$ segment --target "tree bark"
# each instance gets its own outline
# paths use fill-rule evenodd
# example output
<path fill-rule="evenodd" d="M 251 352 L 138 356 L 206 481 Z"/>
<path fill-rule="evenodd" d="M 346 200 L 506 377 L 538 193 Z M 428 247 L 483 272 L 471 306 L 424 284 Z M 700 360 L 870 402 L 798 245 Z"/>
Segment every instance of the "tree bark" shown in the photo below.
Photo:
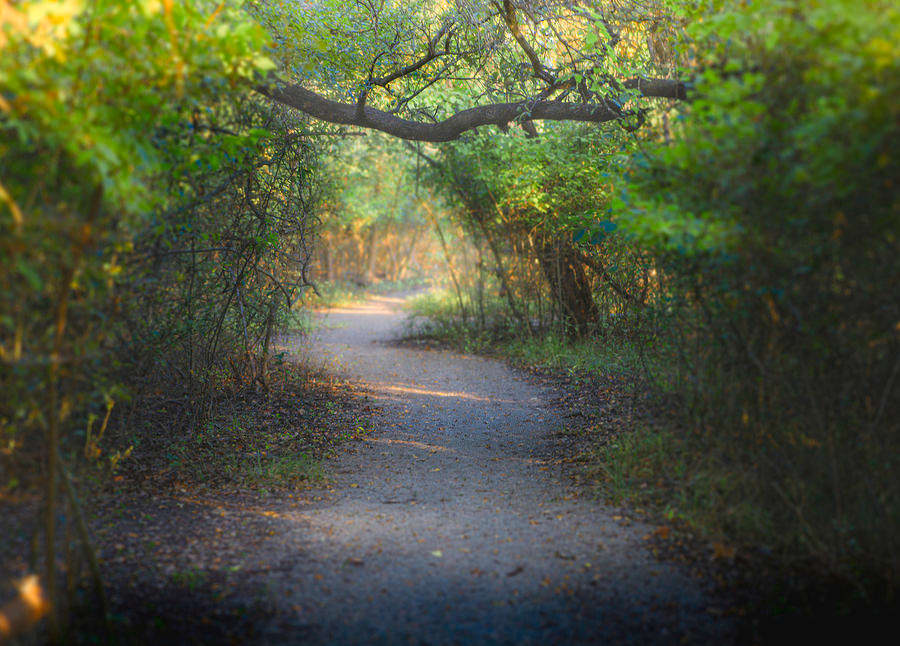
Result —
<path fill-rule="evenodd" d="M 328 99 L 296 83 L 282 87 L 258 86 L 256 91 L 278 102 L 301 111 L 317 119 L 339 125 L 350 125 L 378 130 L 406 140 L 437 142 L 452 141 L 467 131 L 485 125 L 507 126 L 510 122 L 542 120 L 573 121 L 596 123 L 608 122 L 630 116 L 610 102 L 577 103 L 554 100 L 531 100 L 483 105 L 462 110 L 442 121 L 430 123 L 412 121 L 363 104 L 342 103 Z M 635 78 L 622 82 L 623 87 L 637 90 L 644 96 L 677 99 L 686 99 L 686 83 L 679 80 Z"/>

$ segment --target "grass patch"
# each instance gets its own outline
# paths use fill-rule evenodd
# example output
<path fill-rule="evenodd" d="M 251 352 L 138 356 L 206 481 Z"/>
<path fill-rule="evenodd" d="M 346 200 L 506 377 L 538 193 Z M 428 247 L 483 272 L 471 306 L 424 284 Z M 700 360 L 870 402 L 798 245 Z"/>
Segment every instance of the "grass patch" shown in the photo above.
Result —
<path fill-rule="evenodd" d="M 639 349 L 630 343 L 611 344 L 592 338 L 581 340 L 571 340 L 555 332 L 550 332 L 530 337 L 513 338 L 506 341 L 503 346 L 504 351 L 512 358 L 525 364 L 567 371 L 571 374 L 604 372 L 617 374 L 634 375 L 640 370 L 641 358 Z"/>
<path fill-rule="evenodd" d="M 658 423 L 643 423 L 616 435 L 612 441 L 595 447 L 587 460 L 586 470 L 606 499 L 616 504 L 652 510 L 667 519 L 680 521 L 712 538 L 739 537 L 752 540 L 757 547 L 769 552 L 773 546 L 765 543 L 765 537 L 771 536 L 772 522 L 749 488 L 750 480 L 738 469 L 725 469 L 717 457 L 701 451 L 701 444 L 688 438 L 673 426 L 662 421 Z"/>
<path fill-rule="evenodd" d="M 537 330 L 530 333 L 523 331 L 518 323 L 508 318 L 506 301 L 497 297 L 485 299 L 484 325 L 473 314 L 466 318 L 460 316 L 458 300 L 453 292 L 446 290 L 431 290 L 410 300 L 407 307 L 410 314 L 406 324 L 407 338 L 430 340 L 466 353 L 489 355 L 512 360 L 519 364 L 564 371 L 573 376 L 586 373 L 598 373 L 633 376 L 650 371 L 659 375 L 664 375 L 663 366 L 656 363 L 642 352 L 641 345 L 636 340 L 619 338 L 614 339 L 594 336 L 577 339 L 569 338 L 555 330 Z M 472 304 L 464 300 L 466 310 L 473 311 Z M 668 384 L 674 382 L 670 374 L 663 381 Z"/>
<path fill-rule="evenodd" d="M 332 308 L 346 306 L 361 302 L 367 297 L 370 291 L 366 287 L 350 281 L 322 281 L 315 284 L 318 294 L 309 290 L 297 306 L 303 309 L 312 308 Z"/>
<path fill-rule="evenodd" d="M 292 455 L 270 455 L 261 452 L 251 456 L 235 466 L 235 471 L 241 474 L 243 480 L 258 487 L 283 487 L 300 482 L 313 483 L 324 480 L 324 474 L 320 461 L 316 460 L 306 453 L 300 453 Z"/>

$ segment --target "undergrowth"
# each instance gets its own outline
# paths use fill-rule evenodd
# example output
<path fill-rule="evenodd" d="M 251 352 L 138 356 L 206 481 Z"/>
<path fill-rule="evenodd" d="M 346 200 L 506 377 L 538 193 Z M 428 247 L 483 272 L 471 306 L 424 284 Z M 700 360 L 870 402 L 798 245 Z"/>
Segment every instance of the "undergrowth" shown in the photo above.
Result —
<path fill-rule="evenodd" d="M 258 490 L 284 489 L 317 482 L 326 478 L 320 462 L 333 454 L 340 444 L 366 433 L 367 421 L 355 411 L 358 407 L 340 404 L 353 397 L 341 382 L 335 383 L 332 378 L 309 374 L 300 366 L 285 363 L 270 375 L 266 390 L 248 384 L 237 388 L 221 399 L 204 425 L 198 428 L 172 426 L 177 408 L 170 402 L 160 401 L 154 406 L 147 406 L 128 431 L 124 429 L 110 438 L 117 446 L 134 446 L 134 455 L 121 465 L 121 473 L 129 480 L 143 479 L 162 485 L 178 483 L 206 487 L 233 487 Z"/>
<path fill-rule="evenodd" d="M 447 290 L 430 290 L 410 300 L 408 306 L 409 317 L 406 322 L 405 334 L 408 338 L 433 341 L 436 345 L 446 345 L 463 352 L 498 356 L 526 366 L 538 366 L 565 371 L 570 374 L 602 371 L 625 376 L 636 375 L 645 370 L 652 358 L 642 354 L 640 345 L 627 339 L 612 344 L 602 338 L 593 336 L 573 339 L 556 330 L 536 329 L 523 334 L 515 321 L 509 319 L 503 301 L 497 297 L 485 299 L 483 320 L 473 317 L 463 318 L 459 313 L 456 297 Z M 661 370 L 661 366 L 653 362 L 652 367 L 655 372 Z"/>

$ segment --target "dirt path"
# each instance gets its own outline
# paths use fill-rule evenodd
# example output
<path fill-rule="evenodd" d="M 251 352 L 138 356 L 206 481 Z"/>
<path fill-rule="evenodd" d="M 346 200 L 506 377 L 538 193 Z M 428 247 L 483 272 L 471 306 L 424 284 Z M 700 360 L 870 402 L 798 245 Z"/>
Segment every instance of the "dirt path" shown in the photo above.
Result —
<path fill-rule="evenodd" d="M 280 556 L 281 567 L 265 581 L 280 610 L 265 634 L 266 643 L 421 644 L 675 643 L 721 641 L 728 629 L 705 612 L 708 604 L 701 585 L 673 567 L 654 560 L 642 546 L 642 537 L 653 529 L 629 523 L 596 502 L 579 498 L 560 467 L 540 458 L 563 423 L 549 404 L 549 394 L 498 362 L 458 354 L 401 348 L 385 343 L 398 334 L 402 321 L 401 300 L 381 297 L 360 306 L 331 311 L 313 344 L 312 360 L 363 385 L 380 408 L 372 438 L 328 465 L 332 480 L 328 489 L 308 492 L 292 519 L 295 529 L 260 547 Z"/>

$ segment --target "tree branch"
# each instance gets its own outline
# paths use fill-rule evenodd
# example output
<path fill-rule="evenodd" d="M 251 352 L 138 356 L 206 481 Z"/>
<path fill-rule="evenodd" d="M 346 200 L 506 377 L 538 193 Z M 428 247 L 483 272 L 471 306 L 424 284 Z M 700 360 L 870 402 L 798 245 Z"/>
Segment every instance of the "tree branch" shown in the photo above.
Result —
<path fill-rule="evenodd" d="M 553 85 L 557 81 L 546 67 L 540 60 L 536 53 L 522 33 L 516 17 L 516 11 L 510 0 L 503 0 L 502 15 L 507 26 L 514 38 L 528 58 L 533 70 L 535 77 L 539 78 L 544 81 L 549 85 Z M 498 3 L 498 10 L 501 9 Z"/>
<path fill-rule="evenodd" d="M 442 56 L 452 55 L 449 51 L 441 52 L 436 49 L 439 42 L 445 35 L 449 35 L 447 26 L 443 26 L 436 36 L 429 40 L 426 53 L 422 57 L 410 64 L 395 71 L 387 76 L 372 78 L 372 84 L 384 87 L 396 80 L 419 70 L 433 60 Z"/>
<path fill-rule="evenodd" d="M 683 100 L 687 100 L 687 84 L 683 82 L 666 79 L 655 79 L 639 77 L 624 81 L 622 84 L 625 88 L 632 89 L 638 89 L 642 96 Z"/>
<path fill-rule="evenodd" d="M 256 91 L 278 102 L 301 111 L 314 118 L 330 123 L 375 129 L 403 139 L 433 142 L 456 140 L 463 132 L 485 125 L 503 126 L 518 119 L 568 121 L 602 123 L 622 118 L 623 113 L 600 103 L 575 103 L 550 100 L 525 101 L 484 105 L 463 110 L 442 121 L 432 124 L 408 120 L 369 106 L 342 103 L 328 99 L 300 85 L 282 87 L 258 86 Z M 645 96 L 686 99 L 685 85 L 681 81 L 662 79 L 632 79 L 624 82 L 625 87 L 637 89 Z"/>

